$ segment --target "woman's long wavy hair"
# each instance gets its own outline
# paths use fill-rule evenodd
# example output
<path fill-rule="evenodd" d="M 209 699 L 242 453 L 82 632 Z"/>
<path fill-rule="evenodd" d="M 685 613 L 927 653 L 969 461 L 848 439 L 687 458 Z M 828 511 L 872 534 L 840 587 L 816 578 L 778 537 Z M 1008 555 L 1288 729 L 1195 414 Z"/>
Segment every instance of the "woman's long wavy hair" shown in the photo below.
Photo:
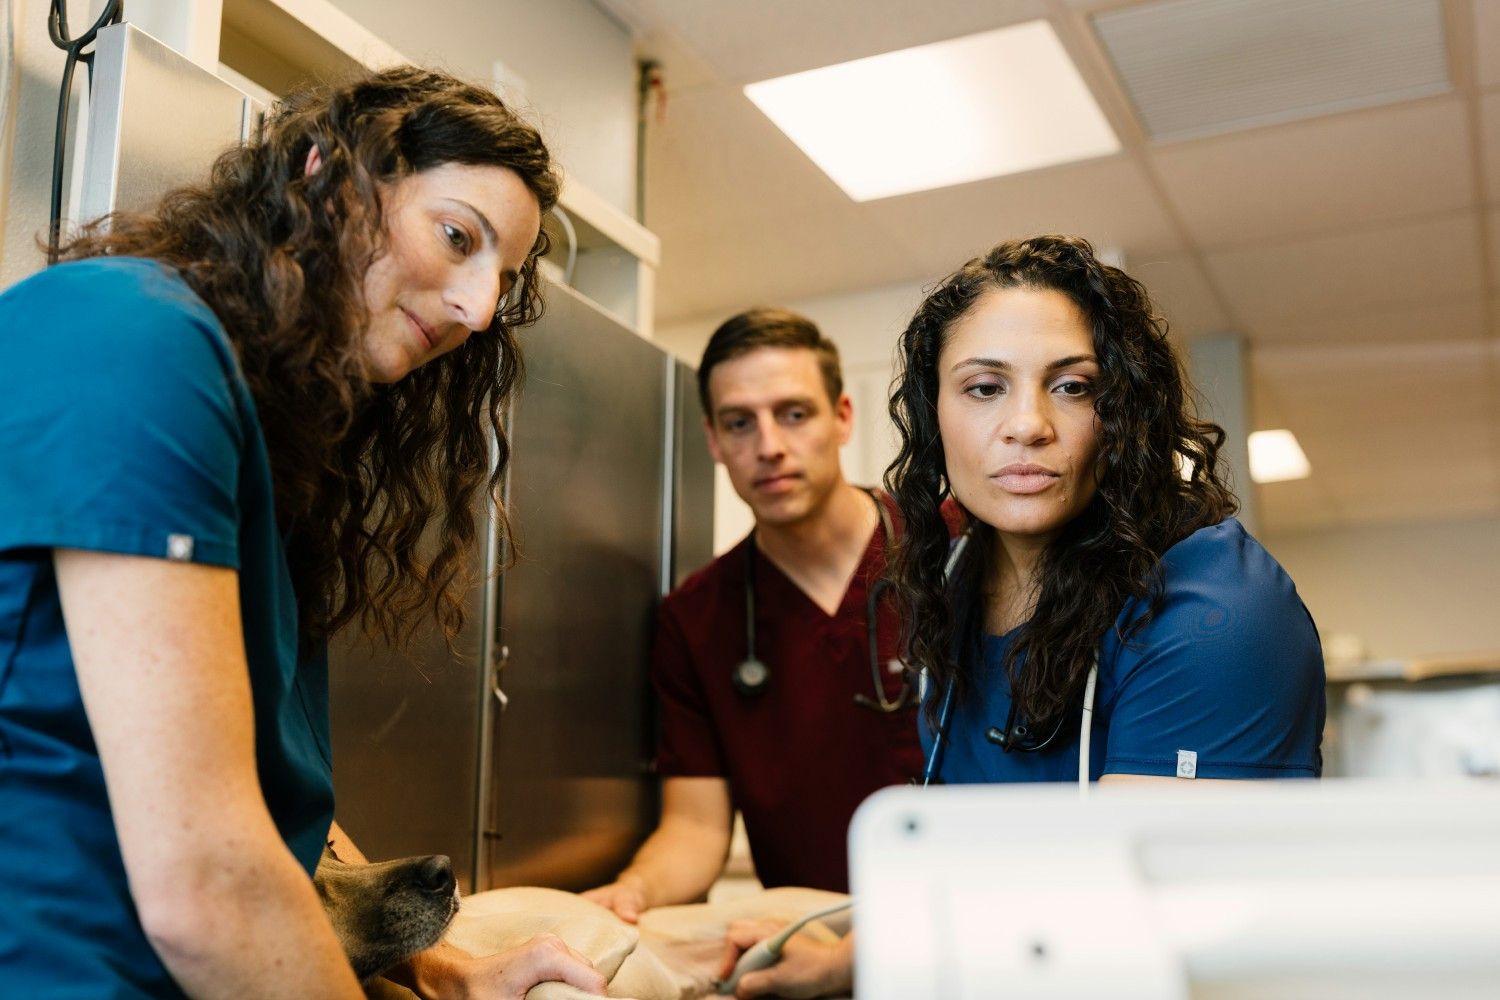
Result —
<path fill-rule="evenodd" d="M 486 329 L 392 385 L 371 384 L 360 345 L 369 317 L 362 290 L 367 269 L 386 250 L 380 191 L 405 177 L 447 164 L 494 166 L 513 170 L 535 195 L 544 214 L 556 203 L 560 182 L 540 133 L 488 91 L 439 72 L 405 66 L 293 95 L 272 110 L 251 142 L 220 156 L 206 185 L 173 191 L 151 215 L 118 213 L 85 229 L 65 250 L 66 259 L 123 254 L 155 259 L 174 267 L 221 320 L 236 350 L 255 403 L 270 455 L 278 520 L 286 537 L 305 643 L 358 619 L 366 632 L 401 644 L 428 615 L 451 635 L 463 624 L 462 595 L 471 583 L 467 558 L 478 537 L 472 506 L 482 483 L 495 493 L 510 455 L 500 419 L 523 370 L 514 330 L 539 318 L 542 306 L 535 269 L 548 241 L 539 234 L 515 287 Z M 417 542 L 432 525 L 431 557 L 419 557 Z M 491 469 L 489 432 L 499 440 L 499 464 Z M 305 168 L 315 147 L 322 165 L 311 173 Z M 510 536 L 502 510 L 501 537 Z"/>
<path fill-rule="evenodd" d="M 1039 582 L 1032 613 L 1009 644 L 1004 665 L 1020 717 L 1036 732 L 1047 732 L 1077 703 L 1097 646 L 1131 598 L 1142 599 L 1145 609 L 1125 629 L 1131 634 L 1160 610 L 1160 556 L 1176 542 L 1233 514 L 1238 506 L 1222 475 L 1223 428 L 1192 416 L 1183 369 L 1143 286 L 1119 269 L 1100 262 L 1087 240 L 1050 234 L 1001 244 L 944 279 L 926 297 L 899 341 L 899 370 L 892 387 L 890 408 L 902 445 L 885 478 L 907 526 L 893 553 L 892 584 L 904 611 L 912 663 L 929 671 L 939 692 L 952 680 L 959 701 L 967 695 L 967 672 L 977 660 L 984 610 L 981 593 L 993 560 L 995 530 L 966 512 L 971 541 L 950 582 L 943 580 L 950 535 L 939 508 L 951 492 L 938 418 L 939 358 L 948 331 L 989 291 L 1006 288 L 1055 289 L 1076 304 L 1089 324 L 1100 373 L 1095 385 L 1095 409 L 1100 437 L 1096 496 L 1082 513 L 1064 527 L 1037 566 Z M 940 697 L 927 699 L 927 719 L 935 728 Z"/>

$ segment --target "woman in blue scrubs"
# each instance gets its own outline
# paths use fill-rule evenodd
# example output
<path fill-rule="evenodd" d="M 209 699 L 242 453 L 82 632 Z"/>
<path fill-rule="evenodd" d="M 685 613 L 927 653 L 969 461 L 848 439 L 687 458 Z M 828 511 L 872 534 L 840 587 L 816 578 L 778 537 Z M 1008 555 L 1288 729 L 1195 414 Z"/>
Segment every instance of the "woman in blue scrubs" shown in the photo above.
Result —
<path fill-rule="evenodd" d="M 943 280 L 920 305 L 902 337 L 890 408 L 902 445 L 886 479 L 907 528 L 896 545 L 890 574 L 907 622 L 910 664 L 926 676 L 921 734 L 932 780 L 946 782 L 1189 780 L 1316 777 L 1320 773 L 1325 673 L 1316 629 L 1287 574 L 1237 520 L 1221 457 L 1223 429 L 1191 415 L 1183 369 L 1144 288 L 1076 237 L 1041 236 L 1000 244 Z M 852 935 L 831 946 L 794 936 L 778 964 L 739 979 L 737 996 L 846 996 L 852 982 Z M 778 929 L 762 923 L 731 926 L 725 972 L 739 952 Z M 967 517 L 963 548 L 955 551 L 940 507 L 951 495 Z"/>
<path fill-rule="evenodd" d="M 894 560 L 894 585 L 909 610 L 912 662 L 929 676 L 922 732 L 937 781 L 964 782 L 1184 779 L 1305 778 L 1320 774 L 1324 674 L 1317 632 L 1288 575 L 1233 516 L 1237 504 L 1224 480 L 1222 428 L 1192 416 L 1181 365 L 1144 288 L 1076 237 L 1041 236 L 1000 244 L 944 280 L 922 303 L 900 341 L 902 365 L 891 403 L 903 445 L 887 479 L 909 527 Z M 969 542 L 946 581 L 949 546 L 937 506 L 951 494 L 969 517 Z M 1086 705 L 1089 758 L 1080 768 Z"/>
<path fill-rule="evenodd" d="M 272 112 L 256 140 L 221 157 L 206 185 L 169 195 L 154 216 L 121 215 L 86 230 L 66 249 L 65 260 L 0 295 L 0 930 L 0 993 L 35 1000 L 54 998 L 362 997 L 309 880 L 332 826 L 325 638 L 352 622 L 399 641 L 432 614 L 447 629 L 458 625 L 465 555 L 477 536 L 469 499 L 504 471 L 490 468 L 489 438 L 521 370 L 513 330 L 539 315 L 535 260 L 546 249 L 539 218 L 555 203 L 559 183 L 541 136 L 488 92 L 444 75 L 406 67 L 290 99 Z M 479 961 L 450 949 L 426 953 L 404 971 L 422 996 L 521 996 L 535 982 L 557 978 L 602 993 L 603 979 L 553 938 Z M 428 529 L 438 536 L 436 557 L 419 564 L 413 544 Z"/>

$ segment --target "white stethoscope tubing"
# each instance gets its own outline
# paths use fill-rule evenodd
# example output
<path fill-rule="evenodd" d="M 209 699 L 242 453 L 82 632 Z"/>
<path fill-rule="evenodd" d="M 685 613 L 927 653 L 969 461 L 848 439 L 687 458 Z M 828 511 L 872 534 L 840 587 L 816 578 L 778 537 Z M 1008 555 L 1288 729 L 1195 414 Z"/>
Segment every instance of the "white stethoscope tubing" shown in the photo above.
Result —
<path fill-rule="evenodd" d="M 1096 649 L 1086 681 L 1080 726 L 1078 780 L 1080 798 L 1087 799 L 1089 794 L 1090 748 L 1092 723 L 1099 665 L 1099 656 Z M 922 787 L 930 786 L 941 766 L 943 746 L 951 719 L 955 689 L 951 678 L 945 687 L 932 746 L 923 772 Z M 944 568 L 944 580 L 949 579 L 969 540 L 969 534 L 965 533 L 955 540 Z M 924 671 L 923 682 L 927 678 Z"/>
<path fill-rule="evenodd" d="M 1078 781 L 1080 798 L 1086 800 L 1089 795 L 1090 782 L 1089 778 L 1091 729 L 1098 673 L 1098 654 L 1096 650 L 1086 682 L 1080 728 Z"/>

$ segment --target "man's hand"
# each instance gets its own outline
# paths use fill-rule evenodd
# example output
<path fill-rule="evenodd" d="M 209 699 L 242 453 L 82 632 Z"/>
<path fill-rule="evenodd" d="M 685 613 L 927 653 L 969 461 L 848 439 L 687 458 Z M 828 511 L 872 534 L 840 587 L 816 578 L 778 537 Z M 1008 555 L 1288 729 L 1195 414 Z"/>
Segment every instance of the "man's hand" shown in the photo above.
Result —
<path fill-rule="evenodd" d="M 770 995 L 800 1000 L 809 998 L 852 994 L 853 972 L 853 933 L 833 943 L 822 943 L 799 931 L 787 941 L 777 963 L 765 969 L 747 973 L 738 982 L 735 994 L 739 999 Z M 741 955 L 754 944 L 777 933 L 785 927 L 786 923 L 770 920 L 732 921 L 726 933 L 724 962 L 719 973 L 719 980 L 727 979 Z"/>
<path fill-rule="evenodd" d="M 583 897 L 612 911 L 623 920 L 632 924 L 636 923 L 641 912 L 648 908 L 646 892 L 640 881 L 629 876 L 623 876 L 620 880 L 582 893 Z"/>
<path fill-rule="evenodd" d="M 674 905 L 703 899 L 720 873 L 729 852 L 734 816 L 726 779 L 715 777 L 668 777 L 662 785 L 662 816 L 658 828 L 650 835 L 615 882 L 585 892 L 582 896 L 610 910 L 628 923 L 636 923 L 641 912 L 652 906 Z"/>
<path fill-rule="evenodd" d="M 609 982 L 585 958 L 553 934 L 541 934 L 514 948 L 492 955 L 477 958 L 451 945 L 442 944 L 417 956 L 409 962 L 404 975 L 390 977 L 412 989 L 427 1000 L 522 1000 L 531 988 L 541 982 L 562 981 L 591 994 L 604 996 Z"/>

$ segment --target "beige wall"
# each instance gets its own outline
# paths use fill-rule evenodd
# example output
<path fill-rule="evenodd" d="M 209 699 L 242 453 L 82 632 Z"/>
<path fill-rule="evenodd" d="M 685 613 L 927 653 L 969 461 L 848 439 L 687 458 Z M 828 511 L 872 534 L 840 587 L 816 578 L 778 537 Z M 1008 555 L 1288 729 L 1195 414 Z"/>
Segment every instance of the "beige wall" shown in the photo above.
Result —
<path fill-rule="evenodd" d="M 1270 535 L 1261 540 L 1290 573 L 1326 640 L 1334 634 L 1357 636 L 1371 659 L 1402 659 L 1460 653 L 1500 652 L 1500 517 L 1489 517 L 1429 523 L 1410 523 Z"/>
<path fill-rule="evenodd" d="M 633 43 L 628 30 L 588 0 L 389 0 L 331 0 L 335 5 L 415 62 L 441 66 L 460 75 L 484 81 L 494 79 L 497 59 L 502 65 L 504 82 L 522 84 L 531 111 L 568 173 L 617 208 L 634 218 L 635 186 L 636 71 Z"/>

